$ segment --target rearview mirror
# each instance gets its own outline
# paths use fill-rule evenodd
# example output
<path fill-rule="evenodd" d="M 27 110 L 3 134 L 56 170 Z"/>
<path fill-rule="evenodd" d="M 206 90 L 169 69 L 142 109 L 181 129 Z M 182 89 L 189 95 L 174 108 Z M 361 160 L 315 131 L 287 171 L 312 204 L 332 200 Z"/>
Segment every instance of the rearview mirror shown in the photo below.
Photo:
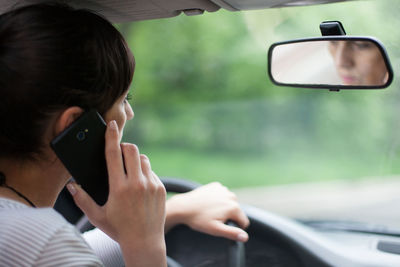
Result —
<path fill-rule="evenodd" d="M 322 37 L 289 41 L 276 43 L 271 46 L 268 53 L 268 70 L 271 80 L 278 85 L 285 86 L 315 88 L 320 88 L 333 90 L 350 89 L 377 89 L 389 87 L 393 79 L 393 73 L 388 56 L 383 46 L 378 40 L 368 37 L 334 36 Z"/>

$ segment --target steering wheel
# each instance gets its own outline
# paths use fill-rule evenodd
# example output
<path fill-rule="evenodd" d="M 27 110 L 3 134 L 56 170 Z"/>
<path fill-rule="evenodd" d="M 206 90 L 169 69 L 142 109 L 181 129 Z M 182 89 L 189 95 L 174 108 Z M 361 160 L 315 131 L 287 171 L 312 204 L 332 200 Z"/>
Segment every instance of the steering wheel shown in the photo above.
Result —
<path fill-rule="evenodd" d="M 183 225 L 179 225 L 172 229 L 166 236 L 167 248 L 167 254 L 175 260 L 175 262 L 183 266 L 216 266 L 220 267 L 224 266 L 229 267 L 245 267 L 245 247 L 242 242 L 234 241 L 218 237 L 214 237 L 194 231 Z M 185 193 L 195 189 L 201 185 L 191 181 L 173 178 L 161 178 L 168 193 Z M 192 246 L 185 245 L 185 247 L 181 246 L 182 243 L 187 243 L 188 238 L 190 238 Z M 228 221 L 227 224 L 233 226 L 238 227 L 236 223 L 232 221 Z M 204 258 L 204 251 L 197 251 L 207 249 L 209 253 Z M 226 251 L 221 255 L 220 251 Z M 202 248 L 197 247 L 202 244 Z M 207 257 L 211 255 L 211 259 Z"/>
<path fill-rule="evenodd" d="M 166 236 L 167 250 L 168 255 L 167 260 L 168 267 L 187 267 L 191 266 L 214 267 L 245 267 L 245 247 L 242 242 L 234 241 L 219 237 L 215 237 L 195 231 L 184 225 L 178 225 L 169 231 Z M 168 193 L 185 193 L 195 189 L 201 185 L 191 181 L 173 178 L 161 178 L 162 181 Z M 82 232 L 84 232 L 93 228 L 93 227 L 85 215 L 76 223 L 76 227 Z M 228 221 L 227 224 L 233 226 L 238 226 L 232 221 Z"/>

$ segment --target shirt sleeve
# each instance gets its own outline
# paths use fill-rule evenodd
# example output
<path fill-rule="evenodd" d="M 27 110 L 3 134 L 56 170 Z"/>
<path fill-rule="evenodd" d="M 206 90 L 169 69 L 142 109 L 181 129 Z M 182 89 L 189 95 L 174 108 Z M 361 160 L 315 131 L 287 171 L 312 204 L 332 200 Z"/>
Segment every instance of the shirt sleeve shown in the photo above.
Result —
<path fill-rule="evenodd" d="M 49 240 L 47 244 L 44 246 L 42 251 L 34 266 L 40 266 L 44 267 L 55 266 L 71 267 L 76 266 L 104 266 L 103 264 L 84 240 L 76 228 L 71 225 L 65 225 L 65 227 L 60 228 Z"/>
<path fill-rule="evenodd" d="M 119 244 L 112 239 L 99 229 L 95 227 L 95 229 L 88 231 L 83 234 L 83 237 L 85 240 L 93 250 L 95 254 L 99 257 L 105 266 L 115 267 L 124 266 L 124 262 L 121 250 Z"/>

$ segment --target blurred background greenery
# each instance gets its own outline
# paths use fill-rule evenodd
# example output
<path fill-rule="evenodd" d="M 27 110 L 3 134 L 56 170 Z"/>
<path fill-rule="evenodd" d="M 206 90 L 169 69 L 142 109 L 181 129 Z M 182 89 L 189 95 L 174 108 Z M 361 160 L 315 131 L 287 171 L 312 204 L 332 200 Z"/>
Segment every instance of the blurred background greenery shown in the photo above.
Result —
<path fill-rule="evenodd" d="M 330 92 L 326 90 L 318 90 L 277 87 L 270 82 L 267 73 L 267 49 L 273 42 L 298 38 L 320 36 L 319 25 L 324 20 L 340 20 L 349 35 L 375 36 L 384 43 L 390 56 L 396 77 L 400 55 L 399 42 L 400 36 L 398 15 L 400 11 L 400 3 L 396 0 L 377 0 L 373 1 L 354 1 L 324 5 L 240 12 L 220 11 L 192 17 L 183 15 L 173 18 L 117 25 L 128 41 L 137 63 L 131 90 L 134 97 L 131 101 L 135 114 L 135 119 L 127 124 L 124 137 L 125 141 L 136 143 L 144 153 L 150 157 L 153 168 L 159 176 L 180 177 L 205 183 L 218 180 L 230 187 L 238 187 L 339 179 L 360 179 L 365 177 L 394 175 L 400 172 L 399 150 L 400 122 L 398 118 L 400 106 L 400 96 L 396 79 L 390 88 L 382 90 Z"/>

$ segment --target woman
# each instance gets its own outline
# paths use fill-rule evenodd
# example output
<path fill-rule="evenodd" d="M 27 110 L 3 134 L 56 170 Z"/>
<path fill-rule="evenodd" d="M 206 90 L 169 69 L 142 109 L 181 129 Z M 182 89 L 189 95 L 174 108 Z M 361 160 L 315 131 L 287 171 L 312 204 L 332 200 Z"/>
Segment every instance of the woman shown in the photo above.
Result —
<path fill-rule="evenodd" d="M 51 208 L 70 176 L 68 172 L 49 146 L 51 141 L 87 110 L 96 109 L 103 117 L 107 123 L 105 152 L 109 177 L 110 192 L 106 205 L 99 207 L 76 183 L 69 183 L 67 187 L 77 204 L 93 224 L 118 243 L 126 266 L 166 266 L 164 232 L 177 224 L 182 223 L 200 231 L 245 242 L 249 238 L 243 230 L 225 225 L 225 220 L 232 219 L 244 228 L 249 224 L 248 219 L 240 209 L 233 194 L 219 184 L 211 184 L 189 193 L 176 196 L 165 202 L 165 188 L 151 168 L 149 159 L 140 153 L 135 145 L 120 142 L 126 121 L 132 119 L 134 114 L 128 101 L 128 88 L 132 79 L 135 65 L 133 56 L 119 32 L 106 20 L 90 12 L 53 4 L 39 4 L 16 9 L 0 16 L 0 119 L 2 123 L 0 133 L 0 265 L 13 266 L 46 266 L 50 265 L 95 266 L 103 264 L 83 239 L 73 226 L 69 224 Z"/>
<path fill-rule="evenodd" d="M 382 86 L 387 83 L 389 77 L 387 68 L 382 54 L 376 44 L 371 41 L 359 41 L 352 40 L 348 41 L 330 41 L 328 48 L 335 65 L 337 73 L 340 77 L 343 85 L 366 86 Z"/>

